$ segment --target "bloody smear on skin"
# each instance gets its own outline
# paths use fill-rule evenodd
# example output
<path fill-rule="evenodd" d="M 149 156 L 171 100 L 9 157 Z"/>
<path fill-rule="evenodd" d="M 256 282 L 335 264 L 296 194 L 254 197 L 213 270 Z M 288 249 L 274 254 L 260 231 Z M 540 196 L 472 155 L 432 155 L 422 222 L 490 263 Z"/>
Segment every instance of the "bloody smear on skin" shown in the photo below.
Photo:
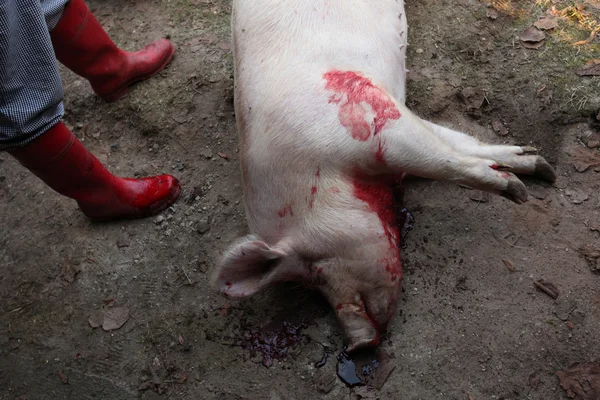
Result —
<path fill-rule="evenodd" d="M 301 330 L 306 327 L 304 324 L 294 324 L 290 322 L 284 321 L 280 327 L 276 329 L 265 331 L 255 331 L 248 333 L 244 336 L 242 346 L 253 354 L 261 353 L 263 357 L 262 363 L 265 367 L 269 367 L 273 365 L 274 360 L 279 360 L 283 358 L 287 355 L 289 350 L 297 345 L 308 343 L 309 337 L 301 333 Z"/>
<path fill-rule="evenodd" d="M 332 70 L 324 74 L 324 78 L 327 82 L 326 89 L 336 93 L 329 98 L 329 103 L 341 104 L 338 115 L 340 122 L 356 140 L 365 141 L 381 132 L 389 120 L 398 120 L 401 116 L 392 99 L 385 91 L 373 84 L 371 80 L 353 71 L 346 71 Z M 372 123 L 367 122 L 367 111 L 363 103 L 369 105 L 374 115 Z"/>
<path fill-rule="evenodd" d="M 281 218 L 283 218 L 287 216 L 287 215 L 294 216 L 293 209 L 293 207 L 292 209 L 294 203 L 293 202 L 289 204 L 288 204 L 281 209 L 277 211 L 278 216 Z"/>
<path fill-rule="evenodd" d="M 412 230 L 414 219 L 411 213 L 402 206 L 404 191 L 401 184 L 386 180 L 373 181 L 373 177 L 361 177 L 360 174 L 354 180 L 354 196 L 368 204 L 370 210 L 377 213 L 383 229 L 390 245 L 390 253 L 380 259 L 379 262 L 386 270 L 390 274 L 392 281 L 400 283 L 402 278 L 402 272 L 400 258 L 399 246 L 404 244 L 409 231 Z"/>

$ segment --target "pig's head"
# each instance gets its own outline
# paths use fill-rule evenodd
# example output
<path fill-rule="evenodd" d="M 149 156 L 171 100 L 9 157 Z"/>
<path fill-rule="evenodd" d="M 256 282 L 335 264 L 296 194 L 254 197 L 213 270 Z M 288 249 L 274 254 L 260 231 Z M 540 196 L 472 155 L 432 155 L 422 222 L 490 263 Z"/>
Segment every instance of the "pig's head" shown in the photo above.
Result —
<path fill-rule="evenodd" d="M 315 224 L 280 239 L 275 243 L 268 243 L 256 235 L 248 235 L 230 246 L 213 275 L 213 285 L 224 295 L 236 298 L 250 296 L 276 283 L 295 281 L 320 290 L 332 305 L 345 332 L 348 343 L 348 351 L 379 344 L 380 335 L 394 314 L 402 276 L 398 246 L 398 233 L 393 212 L 383 212 L 366 201 L 355 201 L 356 209 L 347 208 L 329 220 L 320 220 L 321 225 Z"/>

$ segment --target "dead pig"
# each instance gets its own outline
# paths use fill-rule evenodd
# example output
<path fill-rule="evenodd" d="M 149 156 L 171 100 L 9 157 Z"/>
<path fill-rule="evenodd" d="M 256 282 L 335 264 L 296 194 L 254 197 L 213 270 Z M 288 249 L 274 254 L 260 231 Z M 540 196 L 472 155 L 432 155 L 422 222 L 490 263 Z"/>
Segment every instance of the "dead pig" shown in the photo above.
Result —
<path fill-rule="evenodd" d="M 350 351 L 379 343 L 379 335 L 394 315 L 402 276 L 399 248 L 399 235 L 390 184 L 407 175 L 450 181 L 501 195 L 517 203 L 527 201 L 527 189 L 514 174 L 531 174 L 549 181 L 557 179 L 550 165 L 530 147 L 485 144 L 467 135 L 423 120 L 409 111 L 404 104 L 406 77 L 405 60 L 407 24 L 403 1 L 333 0 L 234 0 L 232 20 L 235 67 L 235 105 L 240 143 L 247 218 L 251 234 L 241 239 L 227 250 L 213 277 L 213 283 L 223 294 L 233 297 L 249 296 L 276 282 L 299 281 L 322 291 L 334 309 L 347 337 Z"/>

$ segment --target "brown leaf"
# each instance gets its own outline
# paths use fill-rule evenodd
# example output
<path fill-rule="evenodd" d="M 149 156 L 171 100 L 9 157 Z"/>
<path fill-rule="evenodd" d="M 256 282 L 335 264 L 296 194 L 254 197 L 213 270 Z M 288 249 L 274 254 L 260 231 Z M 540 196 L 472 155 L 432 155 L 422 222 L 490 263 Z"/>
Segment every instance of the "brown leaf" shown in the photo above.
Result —
<path fill-rule="evenodd" d="M 505 259 L 502 260 L 504 264 L 508 269 L 511 272 L 515 272 L 516 270 L 514 263 L 509 260 Z"/>
<path fill-rule="evenodd" d="M 539 290 L 545 293 L 554 299 L 557 299 L 560 293 L 557 287 L 553 284 L 549 282 L 547 282 L 543 280 L 539 280 L 535 282 L 534 283 L 535 287 Z"/>
<path fill-rule="evenodd" d="M 11 338 L 9 340 L 9 346 L 10 350 L 15 350 L 20 347 L 21 343 L 21 342 L 19 339 Z"/>
<path fill-rule="evenodd" d="M 396 362 L 394 358 L 392 358 L 390 354 L 383 350 L 380 350 L 379 353 L 380 365 L 375 371 L 373 379 L 373 385 L 377 390 L 381 390 L 385 384 L 396 367 Z"/>
<path fill-rule="evenodd" d="M 528 382 L 529 386 L 535 389 L 536 388 L 537 388 L 540 383 L 540 378 L 537 373 L 532 373 L 528 378 Z"/>
<path fill-rule="evenodd" d="M 105 311 L 102 326 L 103 330 L 108 331 L 115 330 L 120 328 L 126 323 L 129 318 L 129 312 L 128 308 L 124 307 L 117 307 Z"/>
<path fill-rule="evenodd" d="M 531 26 L 521 33 L 519 37 L 524 47 L 532 49 L 537 49 L 541 47 L 544 43 L 546 35 L 541 31 L 535 27 Z"/>
<path fill-rule="evenodd" d="M 102 301 L 104 302 L 103 303 L 109 308 L 115 305 L 116 299 L 106 299 Z"/>
<path fill-rule="evenodd" d="M 554 29 L 558 27 L 558 23 L 556 19 L 552 17 L 545 17 L 534 23 L 535 27 L 542 30 L 550 30 Z"/>
<path fill-rule="evenodd" d="M 63 384 L 68 384 L 68 377 L 60 370 L 58 370 L 57 373 L 58 377 L 59 377 Z"/>
<path fill-rule="evenodd" d="M 556 373 L 560 381 L 560 384 L 567 393 L 568 396 L 576 400 L 598 400 L 600 397 L 600 365 L 596 363 L 589 363 L 585 364 L 575 363 L 566 370 L 559 371 Z"/>
<path fill-rule="evenodd" d="M 482 203 L 486 203 L 490 200 L 491 196 L 488 192 L 485 192 L 477 190 L 473 190 L 468 192 L 468 198 L 476 202 Z"/>
<path fill-rule="evenodd" d="M 80 272 L 78 268 L 70 263 L 66 263 L 62 265 L 61 273 L 61 277 L 65 282 L 69 283 L 73 283 L 77 274 Z"/>
<path fill-rule="evenodd" d="M 585 66 L 575 72 L 581 76 L 600 76 L 600 60 L 593 60 L 594 62 L 588 62 Z"/>
<path fill-rule="evenodd" d="M 104 312 L 105 311 L 101 310 L 100 311 L 96 311 L 90 315 L 89 319 L 88 320 L 89 325 L 93 328 L 96 328 L 101 327 L 104 319 Z"/>
<path fill-rule="evenodd" d="M 178 341 L 180 345 L 184 345 L 185 342 L 183 336 L 180 334 L 178 337 Z"/>
<path fill-rule="evenodd" d="M 220 308 L 220 314 L 223 316 L 227 316 L 229 315 L 231 311 L 232 305 L 231 303 L 226 303 L 225 305 Z"/>
<path fill-rule="evenodd" d="M 581 246 L 578 250 L 578 252 L 587 258 L 593 259 L 600 258 L 600 248 L 597 247 L 592 244 L 588 244 L 588 245 Z"/>
<path fill-rule="evenodd" d="M 582 148 L 578 148 L 571 152 L 571 162 L 575 169 L 579 172 L 584 172 L 591 167 L 595 167 L 600 166 L 600 155 L 598 152 Z"/>
<path fill-rule="evenodd" d="M 185 383 L 188 379 L 189 378 L 189 374 L 186 372 L 184 372 L 180 377 L 178 380 L 178 383 L 181 384 Z"/>
<path fill-rule="evenodd" d="M 217 152 L 218 156 L 226 160 L 229 160 L 229 158 L 226 154 L 222 152 L 218 152 L 218 154 Z"/>

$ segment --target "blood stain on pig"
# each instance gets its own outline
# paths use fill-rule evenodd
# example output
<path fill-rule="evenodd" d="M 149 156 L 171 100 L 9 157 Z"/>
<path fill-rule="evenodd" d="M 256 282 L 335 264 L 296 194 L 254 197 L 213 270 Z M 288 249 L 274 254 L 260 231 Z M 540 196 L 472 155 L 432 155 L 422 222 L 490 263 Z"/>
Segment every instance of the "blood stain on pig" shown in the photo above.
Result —
<path fill-rule="evenodd" d="M 293 202 L 286 204 L 284 207 L 277 211 L 278 216 L 281 218 L 283 218 L 287 216 L 287 215 L 292 216 L 294 216 L 293 208 L 294 202 Z"/>
<path fill-rule="evenodd" d="M 355 140 L 366 141 L 371 137 L 378 135 L 390 120 L 397 120 L 402 116 L 392 99 L 384 90 L 373 84 L 371 80 L 353 71 L 346 71 L 332 70 L 324 74 L 324 78 L 327 82 L 326 89 L 335 92 L 329 99 L 329 103 L 340 104 L 338 115 L 340 122 L 347 130 Z M 367 121 L 367 111 L 363 103 L 369 105 L 374 115 L 372 122 Z"/>
<path fill-rule="evenodd" d="M 397 219 L 395 211 L 394 199 L 392 191 L 389 185 L 384 182 L 368 182 L 364 179 L 354 178 L 354 196 L 368 205 L 371 211 L 376 212 L 382 224 L 386 236 L 392 246 L 397 246 L 399 235 L 398 229 L 396 225 Z"/>

